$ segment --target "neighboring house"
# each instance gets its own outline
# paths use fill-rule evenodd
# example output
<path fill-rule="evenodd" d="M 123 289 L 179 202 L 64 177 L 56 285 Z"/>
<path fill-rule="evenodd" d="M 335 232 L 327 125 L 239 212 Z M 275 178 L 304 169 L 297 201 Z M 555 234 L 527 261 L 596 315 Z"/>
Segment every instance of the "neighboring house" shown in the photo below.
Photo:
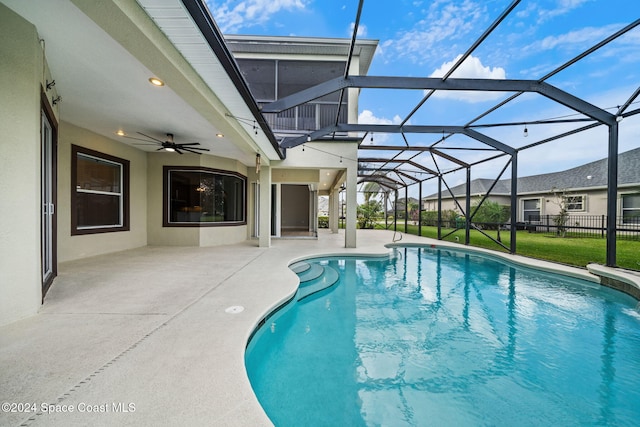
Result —
<path fill-rule="evenodd" d="M 398 198 L 395 202 L 395 208 L 396 209 L 392 208 L 387 211 L 387 215 L 394 215 L 394 210 L 396 211 L 399 218 L 404 218 L 405 212 L 407 209 L 406 198 Z M 415 206 L 416 210 L 413 215 L 417 215 L 417 211 L 419 204 L 419 200 L 413 197 L 408 197 L 409 203 L 408 208 L 410 212 L 413 206 Z"/>
<path fill-rule="evenodd" d="M 545 215 L 557 215 L 560 210 L 560 201 L 563 197 L 569 216 L 606 216 L 607 188 L 607 159 L 602 159 L 563 171 L 519 178 L 517 184 L 517 217 L 520 222 L 535 222 Z M 640 147 L 618 155 L 618 225 L 637 225 L 640 217 Z M 442 209 L 460 211 L 451 196 L 452 192 L 463 208 L 467 186 L 463 184 L 451 188 L 450 192 L 445 188 L 442 192 Z M 488 197 L 489 200 L 505 205 L 511 205 L 510 192 L 511 179 L 498 181 Z M 494 181 L 489 179 L 477 179 L 471 181 L 471 191 L 472 203 L 486 195 Z M 437 210 L 438 193 L 423 198 L 423 209 L 427 211 Z"/>
<path fill-rule="evenodd" d="M 318 69 L 332 73 L 339 70 L 350 40 L 291 38 L 256 38 L 256 45 L 241 37 L 223 38 L 201 0 L 52 0 L 42 1 L 0 0 L 0 127 L 3 133 L 0 161 L 0 217 L 0 325 L 35 314 L 57 273 L 57 263 L 149 245 L 206 246 L 237 243 L 254 238 L 257 245 L 266 247 L 288 227 L 315 230 L 317 194 L 329 195 L 330 228 L 337 233 L 339 212 L 338 189 L 345 185 L 347 209 L 345 247 L 356 247 L 357 140 L 344 135 L 330 142 L 314 141 L 283 153 L 278 144 L 281 135 L 320 125 L 335 100 L 320 100 L 316 109 L 264 121 L 257 102 L 268 101 L 317 83 L 311 74 L 298 70 L 296 80 L 267 80 L 269 73 L 251 72 L 254 64 L 297 66 L 319 62 Z M 352 64 L 352 73 L 366 73 L 377 43 L 366 41 Z M 341 113 L 357 118 L 357 92 L 350 90 Z"/>

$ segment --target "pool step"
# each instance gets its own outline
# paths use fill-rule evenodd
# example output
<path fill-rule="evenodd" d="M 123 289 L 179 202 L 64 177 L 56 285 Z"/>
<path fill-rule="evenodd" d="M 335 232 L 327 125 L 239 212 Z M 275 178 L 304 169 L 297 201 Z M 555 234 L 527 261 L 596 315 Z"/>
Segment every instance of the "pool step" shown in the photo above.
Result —
<path fill-rule="evenodd" d="M 339 280 L 339 273 L 333 268 L 329 266 L 321 266 L 317 264 L 313 264 L 321 268 L 322 272 L 319 276 L 312 280 L 308 280 L 303 283 L 302 280 L 296 296 L 298 301 L 300 301 L 334 285 Z"/>
<path fill-rule="evenodd" d="M 303 272 L 308 270 L 312 266 L 308 263 L 303 261 L 299 262 L 297 262 L 289 266 L 289 267 L 294 273 L 299 274 Z"/>
<path fill-rule="evenodd" d="M 308 264 L 309 268 L 305 270 L 300 273 L 297 273 L 300 281 L 300 286 L 302 286 L 306 283 L 314 280 L 321 276 L 324 272 L 324 268 L 320 265 L 315 263 Z"/>

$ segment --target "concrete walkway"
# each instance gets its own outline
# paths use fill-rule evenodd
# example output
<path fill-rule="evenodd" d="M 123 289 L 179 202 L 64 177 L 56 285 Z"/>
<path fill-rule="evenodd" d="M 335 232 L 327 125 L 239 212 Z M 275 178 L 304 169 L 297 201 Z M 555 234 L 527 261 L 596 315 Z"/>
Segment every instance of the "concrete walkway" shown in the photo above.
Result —
<path fill-rule="evenodd" d="M 273 240 L 271 249 L 258 248 L 255 242 L 210 248 L 176 247 L 145 247 L 62 264 L 57 277 L 38 315 L 0 328 L 0 402 L 14 403 L 0 412 L 0 425 L 51 426 L 199 425 L 208 426 L 259 426 L 271 424 L 254 396 L 244 368 L 244 352 L 247 340 L 258 321 L 274 307 L 295 293 L 298 279 L 287 267 L 292 260 L 315 254 L 366 253 L 388 253 L 383 244 L 392 242 L 393 231 L 358 231 L 358 249 L 345 249 L 343 231 L 337 234 L 321 232 L 318 240 Z M 427 239 L 403 234 L 403 242 L 431 242 Z M 240 313 L 227 313 L 227 308 L 236 306 L 245 307 Z"/>

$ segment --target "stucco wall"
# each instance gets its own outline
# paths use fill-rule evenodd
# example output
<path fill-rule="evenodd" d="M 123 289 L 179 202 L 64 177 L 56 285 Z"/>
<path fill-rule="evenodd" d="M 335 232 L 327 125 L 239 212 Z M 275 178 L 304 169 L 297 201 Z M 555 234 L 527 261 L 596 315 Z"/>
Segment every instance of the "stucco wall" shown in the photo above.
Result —
<path fill-rule="evenodd" d="M 319 181 L 319 170 L 315 169 L 272 169 L 272 182 L 275 183 L 309 184 L 317 184 Z"/>
<path fill-rule="evenodd" d="M 42 76 L 42 52 L 39 45 L 37 29 L 0 3 L 0 86 L 0 127 L 2 134 L 0 141 L 0 193 L 2 198 L 0 204 L 0 299 L 0 325 L 35 314 L 41 302 L 40 217 L 40 179 L 40 83 Z"/>
<path fill-rule="evenodd" d="M 247 240 L 247 225 L 210 227 L 163 227 L 163 166 L 201 166 L 213 169 L 236 172 L 247 177 L 247 167 L 235 160 L 208 155 L 180 154 L 163 152 L 148 154 L 148 206 L 147 219 L 148 245 L 180 246 L 212 246 L 237 243 Z M 247 188 L 247 195 L 251 190 Z"/>
<path fill-rule="evenodd" d="M 61 122 L 59 129 L 58 156 L 58 260 L 61 262 L 143 246 L 147 245 L 147 162 L 146 153 L 116 140 L 104 137 L 66 122 Z M 130 230 L 114 232 L 71 236 L 71 145 L 81 146 L 130 161 Z"/>

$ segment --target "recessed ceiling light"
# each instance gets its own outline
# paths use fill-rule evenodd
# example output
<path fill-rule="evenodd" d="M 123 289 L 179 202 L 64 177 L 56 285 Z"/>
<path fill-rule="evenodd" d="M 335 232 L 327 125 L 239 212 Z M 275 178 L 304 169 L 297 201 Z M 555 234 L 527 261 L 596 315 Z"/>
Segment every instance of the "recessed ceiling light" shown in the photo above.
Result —
<path fill-rule="evenodd" d="M 217 133 L 216 135 L 218 138 L 222 138 L 225 136 L 221 133 Z"/>
<path fill-rule="evenodd" d="M 126 136 L 126 134 L 122 129 L 118 129 L 120 130 L 116 131 L 116 134 L 119 136 Z"/>
<path fill-rule="evenodd" d="M 164 86 L 165 83 L 163 81 L 156 77 L 152 77 L 148 79 L 150 83 L 154 85 L 159 87 Z"/>

